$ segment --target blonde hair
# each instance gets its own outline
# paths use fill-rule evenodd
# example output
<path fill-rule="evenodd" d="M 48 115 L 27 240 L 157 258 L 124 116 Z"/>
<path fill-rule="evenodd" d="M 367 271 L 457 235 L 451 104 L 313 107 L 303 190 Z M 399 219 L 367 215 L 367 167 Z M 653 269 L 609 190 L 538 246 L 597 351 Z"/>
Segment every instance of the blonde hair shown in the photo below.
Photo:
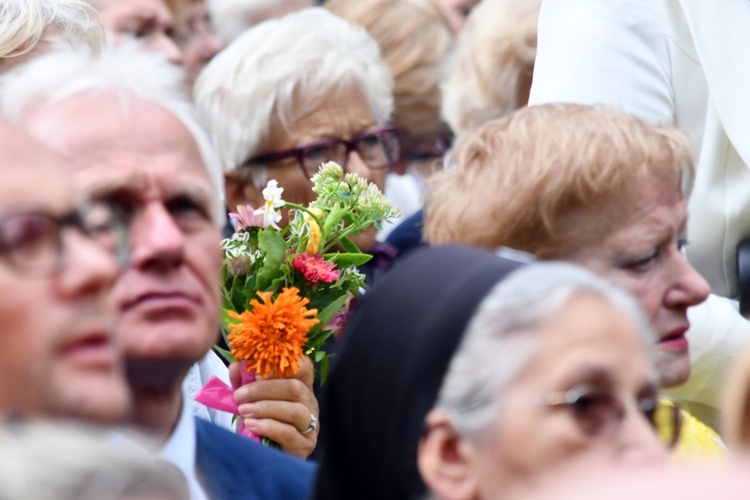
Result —
<path fill-rule="evenodd" d="M 444 62 L 453 41 L 453 33 L 438 6 L 431 0 L 328 0 L 325 5 L 328 10 L 350 22 L 363 26 L 378 43 L 384 59 L 394 76 L 394 104 L 393 123 L 419 139 L 433 139 L 443 131 L 442 121 L 440 116 L 441 98 L 440 84 Z"/>
<path fill-rule="evenodd" d="M 524 108 L 505 118 L 489 122 L 459 140 L 454 155 L 455 168 L 435 175 L 427 184 L 425 238 L 432 244 L 460 243 L 489 248 L 504 246 L 533 253 L 542 258 L 560 258 L 593 237 L 598 224 L 604 223 L 604 209 L 635 201 L 622 197 L 630 194 L 627 190 L 642 181 L 655 178 L 671 181 L 687 195 L 692 184 L 693 168 L 689 143 L 685 135 L 675 129 L 652 126 L 635 117 L 607 109 L 573 104 L 551 104 Z"/>
<path fill-rule="evenodd" d="M 99 50 L 103 43 L 103 29 L 93 8 L 85 0 L 0 0 L 0 59 L 21 57 L 35 49 L 41 41 L 61 41 L 74 46 L 84 46 L 92 50 Z"/>
<path fill-rule="evenodd" d="M 469 15 L 467 22 L 459 36 L 455 50 L 449 58 L 443 84 L 443 116 L 456 134 L 461 135 L 492 119 L 501 117 L 527 104 L 536 53 L 537 37 L 537 21 L 541 0 L 483 0 Z"/>

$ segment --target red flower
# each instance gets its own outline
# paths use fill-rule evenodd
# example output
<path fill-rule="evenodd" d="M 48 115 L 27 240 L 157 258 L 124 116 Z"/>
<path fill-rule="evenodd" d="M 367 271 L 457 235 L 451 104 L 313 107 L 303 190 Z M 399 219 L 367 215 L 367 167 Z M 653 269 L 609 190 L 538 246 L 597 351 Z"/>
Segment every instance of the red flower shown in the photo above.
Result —
<path fill-rule="evenodd" d="M 301 273 L 307 282 L 312 283 L 315 287 L 319 282 L 328 283 L 336 282 L 340 275 L 340 271 L 335 269 L 335 264 L 327 261 L 319 254 L 312 254 L 304 252 L 297 255 L 292 261 L 292 265 L 295 270 Z"/>

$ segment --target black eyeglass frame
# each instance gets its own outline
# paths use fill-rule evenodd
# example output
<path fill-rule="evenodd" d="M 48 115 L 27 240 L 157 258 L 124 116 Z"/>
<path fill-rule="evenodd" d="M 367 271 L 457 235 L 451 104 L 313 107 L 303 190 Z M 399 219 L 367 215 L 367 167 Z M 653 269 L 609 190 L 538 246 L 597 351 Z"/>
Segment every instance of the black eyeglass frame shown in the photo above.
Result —
<path fill-rule="evenodd" d="M 119 266 L 124 268 L 129 260 L 128 229 L 128 223 L 123 211 L 114 203 L 101 200 L 97 200 L 82 204 L 63 214 L 59 215 L 40 210 L 33 210 L 13 212 L 0 215 L 0 260 L 6 262 L 9 267 L 23 276 L 35 278 L 46 278 L 53 277 L 61 272 L 65 264 L 65 246 L 63 235 L 65 229 L 71 228 L 97 243 L 96 235 L 105 232 L 111 235 L 112 250 Z M 13 249 L 9 247 L 10 243 L 4 240 L 3 226 L 13 219 L 23 217 L 35 217 L 52 223 L 54 228 L 54 239 L 53 243 L 54 255 L 47 264 L 38 266 L 28 266 L 19 263 L 18 259 L 13 257 Z M 96 208 L 103 208 L 107 210 L 109 217 L 105 224 L 91 225 L 85 220 L 85 212 L 91 211 Z"/>

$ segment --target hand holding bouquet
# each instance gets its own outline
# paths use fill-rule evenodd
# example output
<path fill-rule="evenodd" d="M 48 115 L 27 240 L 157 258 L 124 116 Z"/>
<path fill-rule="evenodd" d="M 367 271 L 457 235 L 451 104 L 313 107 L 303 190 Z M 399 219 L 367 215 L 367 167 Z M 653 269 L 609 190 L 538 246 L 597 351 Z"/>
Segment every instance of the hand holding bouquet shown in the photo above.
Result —
<path fill-rule="evenodd" d="M 312 358 L 322 382 L 327 378 L 329 355 L 321 348 L 336 328 L 341 328 L 353 298 L 359 296 L 364 286 L 364 276 L 356 268 L 372 258 L 359 250 L 349 237 L 399 215 L 377 187 L 353 173 L 345 174 L 339 165 L 332 162 L 323 165 L 311 181 L 318 198 L 306 207 L 282 200 L 283 189 L 272 179 L 263 191 L 265 202 L 262 208 L 238 207 L 236 214 L 230 214 L 236 221 L 236 233 L 222 242 L 225 260 L 222 270 L 223 317 L 222 332 L 230 350 L 216 349 L 229 361 L 241 361 L 248 378 L 276 376 L 285 378 L 296 373 L 303 355 Z M 280 208 L 290 207 L 288 224 L 282 229 L 278 224 L 281 220 Z"/>

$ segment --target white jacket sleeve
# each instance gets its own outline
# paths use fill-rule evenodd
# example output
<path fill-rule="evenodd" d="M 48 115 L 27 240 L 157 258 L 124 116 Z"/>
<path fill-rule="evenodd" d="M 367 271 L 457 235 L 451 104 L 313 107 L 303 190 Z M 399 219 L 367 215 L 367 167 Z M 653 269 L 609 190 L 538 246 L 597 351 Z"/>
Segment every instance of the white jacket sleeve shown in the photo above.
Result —
<path fill-rule="evenodd" d="M 601 104 L 618 108 L 656 123 L 671 124 L 674 119 L 669 58 L 664 38 L 661 0 L 544 0 L 540 13 L 538 28 L 538 44 L 530 103 L 569 102 L 588 104 Z"/>

